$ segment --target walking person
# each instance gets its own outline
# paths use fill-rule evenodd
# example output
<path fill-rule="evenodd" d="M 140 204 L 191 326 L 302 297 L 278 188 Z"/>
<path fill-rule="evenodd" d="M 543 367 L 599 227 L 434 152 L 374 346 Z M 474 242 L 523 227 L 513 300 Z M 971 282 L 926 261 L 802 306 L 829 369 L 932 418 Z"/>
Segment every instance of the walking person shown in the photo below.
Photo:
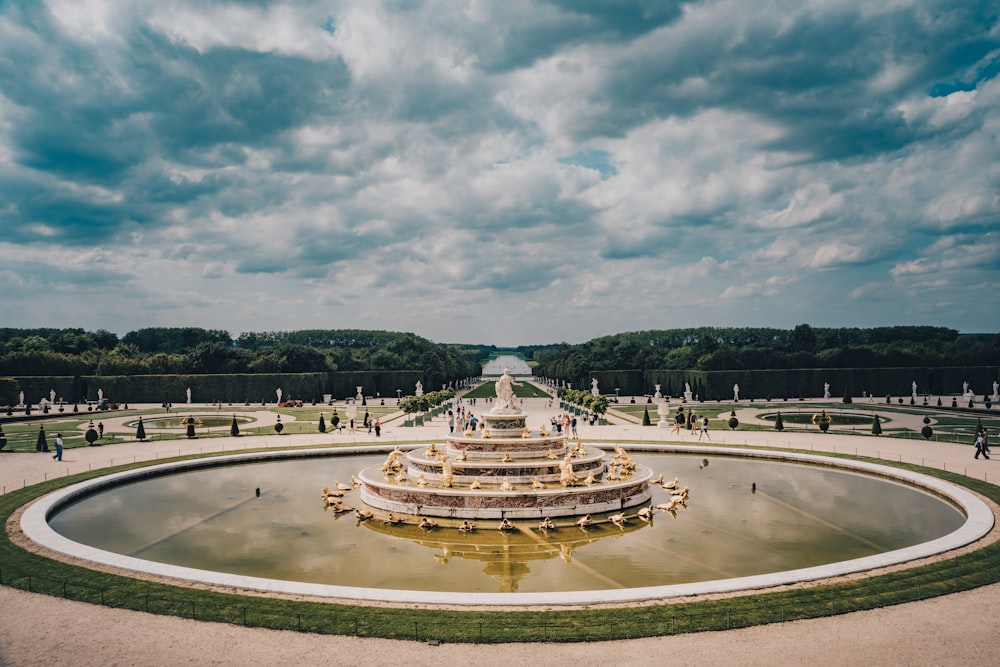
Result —
<path fill-rule="evenodd" d="M 374 429 L 376 438 L 380 437 L 381 431 L 381 424 L 379 419 L 376 419 L 374 423 Z"/>
<path fill-rule="evenodd" d="M 671 432 L 679 434 L 681 426 L 686 421 L 684 415 L 683 411 L 683 407 L 680 407 L 674 418 L 674 424 L 673 428 Z"/>
<path fill-rule="evenodd" d="M 57 461 L 62 461 L 63 451 L 63 441 L 61 435 L 61 433 L 57 433 L 55 440 L 55 449 L 56 451 L 52 458 Z"/>
<path fill-rule="evenodd" d="M 700 441 L 704 435 L 710 442 L 711 439 L 708 433 L 708 428 L 709 420 L 707 416 L 703 416 L 701 423 L 701 427 L 698 440 Z"/>
<path fill-rule="evenodd" d="M 985 447 L 984 435 L 980 430 L 977 434 L 974 445 L 976 450 L 974 458 L 979 459 L 981 453 L 985 459 L 989 461 L 989 457 Z"/>

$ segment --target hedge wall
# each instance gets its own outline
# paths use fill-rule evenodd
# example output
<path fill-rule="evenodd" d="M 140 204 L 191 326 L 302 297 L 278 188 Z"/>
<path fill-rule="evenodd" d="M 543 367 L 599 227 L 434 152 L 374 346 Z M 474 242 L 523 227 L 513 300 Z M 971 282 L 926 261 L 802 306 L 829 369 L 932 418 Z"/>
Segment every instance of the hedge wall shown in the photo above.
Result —
<path fill-rule="evenodd" d="M 357 371 L 290 374 L 151 375 L 115 376 L 22 376 L 0 380 L 0 403 L 16 405 L 19 392 L 24 391 L 26 402 L 36 404 L 54 389 L 57 396 L 71 403 L 98 400 L 98 390 L 103 390 L 103 397 L 122 403 L 187 403 L 186 389 L 190 388 L 193 402 L 259 403 L 263 401 L 273 403 L 277 398 L 276 389 L 282 388 L 282 399 L 298 399 L 308 402 L 319 401 L 328 393 L 337 399 L 355 396 L 359 385 L 366 396 L 396 397 L 396 388 L 404 395 L 413 394 L 416 382 L 424 380 L 422 371 Z"/>
<path fill-rule="evenodd" d="M 56 391 L 56 400 L 63 399 L 72 404 L 75 395 L 74 386 L 74 378 L 70 376 L 35 376 L 33 377 L 21 377 L 5 378 L 0 381 L 0 402 L 4 405 L 14 405 L 18 403 L 19 393 L 23 390 L 25 402 L 36 405 L 43 399 L 49 400 L 52 389 Z"/>
<path fill-rule="evenodd" d="M 964 381 L 968 383 L 978 397 L 992 393 L 992 383 L 1000 380 L 1000 366 L 983 367 L 808 369 L 788 369 L 745 371 L 687 371 L 671 370 L 593 371 L 590 376 L 598 380 L 600 393 L 613 394 L 616 386 L 622 395 L 636 395 L 653 394 L 657 383 L 661 384 L 661 393 L 665 396 L 681 397 L 685 382 L 690 384 L 693 393 L 706 400 L 729 399 L 733 398 L 733 384 L 740 384 L 740 398 L 822 397 L 825 383 L 829 382 L 831 398 L 843 397 L 846 391 L 852 396 L 859 396 L 864 392 L 877 396 L 910 396 L 912 382 L 917 381 L 917 392 L 938 395 L 961 394 Z"/>

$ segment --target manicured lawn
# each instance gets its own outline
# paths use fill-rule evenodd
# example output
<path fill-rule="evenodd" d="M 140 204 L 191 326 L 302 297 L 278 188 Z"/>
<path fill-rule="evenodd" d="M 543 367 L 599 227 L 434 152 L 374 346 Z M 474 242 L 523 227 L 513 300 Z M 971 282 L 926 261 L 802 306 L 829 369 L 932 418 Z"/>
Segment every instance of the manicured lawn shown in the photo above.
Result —
<path fill-rule="evenodd" d="M 522 398 L 543 397 L 548 396 L 547 392 L 534 384 L 526 381 L 520 381 L 513 386 L 515 396 Z M 488 381 L 471 391 L 463 395 L 463 398 L 496 398 L 495 384 Z"/>

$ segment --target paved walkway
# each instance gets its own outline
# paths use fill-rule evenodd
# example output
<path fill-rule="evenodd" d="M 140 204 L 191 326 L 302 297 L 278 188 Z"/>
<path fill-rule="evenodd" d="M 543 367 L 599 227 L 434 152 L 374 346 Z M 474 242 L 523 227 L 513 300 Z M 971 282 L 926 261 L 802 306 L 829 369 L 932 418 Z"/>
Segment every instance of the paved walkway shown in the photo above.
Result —
<path fill-rule="evenodd" d="M 456 645 L 432 647 L 420 644 L 338 637 L 322 637 L 211 624 L 102 608 L 0 587 L 0 665 L 214 664 L 229 665 L 270 662 L 274 664 L 329 663 L 347 660 L 361 664 L 445 665 L 450 664 L 503 665 L 531 660 L 543 654 L 549 664 L 605 664 L 628 660 L 641 664 L 677 658 L 693 664 L 771 665 L 808 663 L 827 665 L 861 662 L 869 664 L 1000 664 L 1000 641 L 992 633 L 992 617 L 1000 606 L 1000 584 L 932 600 L 843 616 L 732 631 L 601 644 L 528 646 L 512 645 L 470 649 Z M 0 485 L 4 492 L 49 478 L 131 461 L 153 460 L 189 453 L 270 447 L 444 439 L 448 424 L 440 418 L 422 427 L 402 428 L 402 420 L 388 421 L 379 440 L 365 432 L 159 441 L 66 450 L 63 463 L 54 462 L 49 454 L 0 452 Z M 712 444 L 769 446 L 854 454 L 951 470 L 989 481 L 1000 480 L 1000 461 L 973 460 L 973 447 L 924 441 L 833 434 L 719 430 L 711 432 Z M 695 442 L 698 436 L 629 423 L 578 427 L 583 439 Z M 545 399 L 524 400 L 532 429 L 558 412 L 558 402 L 549 408 Z M 488 410 L 488 404 L 479 403 L 476 412 Z M 199 642 L 214 647 L 210 656 Z"/>

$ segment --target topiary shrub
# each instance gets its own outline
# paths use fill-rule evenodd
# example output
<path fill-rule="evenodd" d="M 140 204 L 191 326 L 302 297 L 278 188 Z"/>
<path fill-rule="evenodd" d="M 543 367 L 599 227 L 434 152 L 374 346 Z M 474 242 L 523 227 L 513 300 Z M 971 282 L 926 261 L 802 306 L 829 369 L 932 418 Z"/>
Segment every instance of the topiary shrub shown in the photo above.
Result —
<path fill-rule="evenodd" d="M 783 420 L 779 411 L 776 416 L 774 428 L 779 432 L 783 431 L 784 427 Z"/>
<path fill-rule="evenodd" d="M 318 432 L 322 433 L 326 433 L 326 425 L 324 417 L 321 412 L 319 419 L 318 428 Z"/>
<path fill-rule="evenodd" d="M 933 436 L 933 431 L 929 424 L 931 420 L 926 415 L 923 419 L 924 425 L 921 430 L 921 433 L 925 439 L 929 439 Z"/>
<path fill-rule="evenodd" d="M 643 426 L 651 426 L 651 421 L 649 413 L 648 408 L 644 408 L 642 423 Z"/>
<path fill-rule="evenodd" d="M 731 411 L 731 414 L 728 420 L 728 424 L 731 430 L 736 430 L 739 424 L 739 420 L 736 416 L 735 411 Z"/>
<path fill-rule="evenodd" d="M 233 418 L 231 425 L 230 432 L 231 436 L 235 437 L 240 435 L 240 431 L 236 417 L 234 413 Z"/>
<path fill-rule="evenodd" d="M 871 431 L 873 435 L 878 436 L 882 435 L 882 430 L 880 422 L 880 419 L 876 413 L 873 419 L 872 429 Z"/>
<path fill-rule="evenodd" d="M 140 441 L 145 441 L 147 436 L 145 430 L 143 421 L 140 415 L 137 426 L 136 435 L 136 439 Z"/>

